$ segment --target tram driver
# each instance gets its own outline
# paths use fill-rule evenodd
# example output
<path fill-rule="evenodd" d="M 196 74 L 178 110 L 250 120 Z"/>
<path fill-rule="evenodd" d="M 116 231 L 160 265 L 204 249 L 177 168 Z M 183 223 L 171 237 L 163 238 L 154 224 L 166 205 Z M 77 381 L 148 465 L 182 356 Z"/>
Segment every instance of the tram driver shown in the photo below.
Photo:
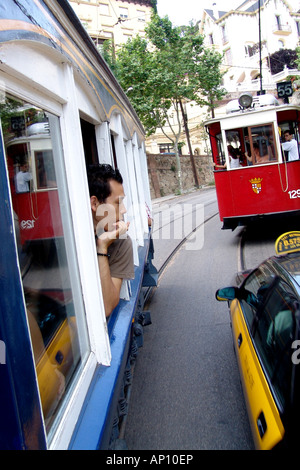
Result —
<path fill-rule="evenodd" d="M 124 222 L 124 215 L 126 211 L 124 204 L 124 195 L 123 180 L 119 170 L 114 170 L 111 165 L 105 164 L 96 164 L 88 167 L 88 180 L 91 205 L 99 268 L 102 291 L 105 311 L 106 316 L 109 316 L 118 303 L 120 298 L 120 293 L 123 279 L 134 279 L 133 253 L 132 242 L 127 233 L 129 226 L 129 222 Z"/>
<path fill-rule="evenodd" d="M 284 132 L 285 143 L 283 141 L 282 146 L 283 150 L 288 152 L 288 161 L 298 160 L 299 158 L 298 148 L 298 144 L 296 140 L 293 138 L 293 134 L 288 130 Z"/>
<path fill-rule="evenodd" d="M 30 188 L 29 183 L 32 179 L 32 175 L 29 171 L 29 164 L 26 162 L 22 162 L 20 165 L 20 169 L 15 178 L 16 189 L 17 193 L 29 192 Z"/>

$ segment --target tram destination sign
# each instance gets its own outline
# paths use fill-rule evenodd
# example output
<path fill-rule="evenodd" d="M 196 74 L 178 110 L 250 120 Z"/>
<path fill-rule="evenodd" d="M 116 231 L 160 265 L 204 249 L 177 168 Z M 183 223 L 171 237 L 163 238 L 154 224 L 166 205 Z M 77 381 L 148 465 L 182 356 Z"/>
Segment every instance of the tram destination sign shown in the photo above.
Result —
<path fill-rule="evenodd" d="M 290 81 L 285 81 L 287 82 L 283 82 L 277 83 L 277 90 L 278 98 L 284 99 L 284 103 L 288 103 L 288 98 L 292 96 L 293 94 L 292 82 Z"/>

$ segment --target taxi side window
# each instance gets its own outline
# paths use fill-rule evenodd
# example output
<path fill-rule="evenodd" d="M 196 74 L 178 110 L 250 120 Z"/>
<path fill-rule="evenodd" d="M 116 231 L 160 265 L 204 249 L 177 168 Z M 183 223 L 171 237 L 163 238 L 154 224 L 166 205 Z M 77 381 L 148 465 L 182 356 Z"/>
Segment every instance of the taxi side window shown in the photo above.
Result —
<path fill-rule="evenodd" d="M 265 290 L 272 281 L 273 274 L 270 270 L 266 265 L 262 265 L 253 272 L 253 273 L 248 276 L 243 286 L 243 295 L 241 300 L 241 304 L 245 315 L 245 317 L 248 323 L 248 327 L 251 328 L 252 324 L 258 308 L 263 299 Z"/>
<path fill-rule="evenodd" d="M 291 379 L 292 362 L 291 357 L 292 352 L 291 345 L 294 339 L 295 332 L 294 315 L 295 296 L 289 286 L 281 280 L 277 281 L 267 298 L 263 309 L 260 313 L 256 328 L 254 332 L 254 343 L 263 366 L 267 374 L 269 381 L 279 400 L 284 409 L 289 394 Z"/>

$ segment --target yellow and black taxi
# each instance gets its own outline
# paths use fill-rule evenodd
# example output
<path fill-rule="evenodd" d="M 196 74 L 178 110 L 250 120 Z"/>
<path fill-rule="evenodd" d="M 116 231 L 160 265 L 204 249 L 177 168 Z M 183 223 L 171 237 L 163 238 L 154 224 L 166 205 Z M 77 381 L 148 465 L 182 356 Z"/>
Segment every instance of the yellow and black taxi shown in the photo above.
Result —
<path fill-rule="evenodd" d="M 229 301 L 233 339 L 249 418 L 255 446 L 258 450 L 295 448 L 298 434 L 300 401 L 299 386 L 300 364 L 300 232 L 287 232 L 276 241 L 276 255 L 263 262 L 255 269 L 249 273 L 242 275 L 243 279 L 238 287 L 228 287 L 220 289 L 215 293 L 218 301 Z"/>

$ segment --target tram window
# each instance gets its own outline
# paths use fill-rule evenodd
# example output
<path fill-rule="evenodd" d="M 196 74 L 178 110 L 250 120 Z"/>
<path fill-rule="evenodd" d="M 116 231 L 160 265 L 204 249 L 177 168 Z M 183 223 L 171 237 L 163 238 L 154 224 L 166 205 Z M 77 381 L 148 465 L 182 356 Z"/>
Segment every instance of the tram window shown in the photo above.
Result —
<path fill-rule="evenodd" d="M 227 130 L 226 133 L 226 142 L 229 154 L 236 157 L 239 161 L 239 165 L 245 166 L 244 165 L 244 155 L 242 151 L 241 152 L 240 131 L 238 130 Z M 233 168 L 236 165 L 232 165 Z"/>
<path fill-rule="evenodd" d="M 224 165 L 225 163 L 225 154 L 223 148 L 222 136 L 221 133 L 215 136 L 217 144 L 218 154 L 217 160 L 216 163 L 219 164 Z"/>
<path fill-rule="evenodd" d="M 96 140 L 95 131 L 95 126 L 84 119 L 80 118 L 81 129 L 83 142 L 86 165 L 94 164 L 98 163 L 98 156 Z"/>
<path fill-rule="evenodd" d="M 74 249 L 69 209 L 60 141 L 58 118 L 28 103 L 24 103 L 6 94 L 5 100 L 0 105 L 1 124 L 12 196 L 18 254 L 25 300 L 40 394 L 46 429 L 50 437 L 55 428 L 55 424 L 66 404 L 68 391 L 75 385 L 74 376 L 84 365 L 90 350 L 82 298 L 76 294 L 80 289 L 76 260 L 73 255 Z M 24 161 L 28 165 L 34 181 L 28 192 L 19 193 L 15 191 L 15 177 Z"/>
<path fill-rule="evenodd" d="M 244 129 L 245 145 L 247 151 L 247 155 L 248 165 L 252 165 L 272 162 L 277 160 L 277 156 L 275 148 L 275 140 L 274 135 L 273 128 L 272 124 L 266 124 L 268 125 L 254 126 Z"/>
<path fill-rule="evenodd" d="M 237 130 L 229 130 L 231 131 L 226 131 L 226 139 L 227 145 L 231 145 L 235 148 L 239 149 L 241 145 L 240 142 L 239 131 Z"/>

